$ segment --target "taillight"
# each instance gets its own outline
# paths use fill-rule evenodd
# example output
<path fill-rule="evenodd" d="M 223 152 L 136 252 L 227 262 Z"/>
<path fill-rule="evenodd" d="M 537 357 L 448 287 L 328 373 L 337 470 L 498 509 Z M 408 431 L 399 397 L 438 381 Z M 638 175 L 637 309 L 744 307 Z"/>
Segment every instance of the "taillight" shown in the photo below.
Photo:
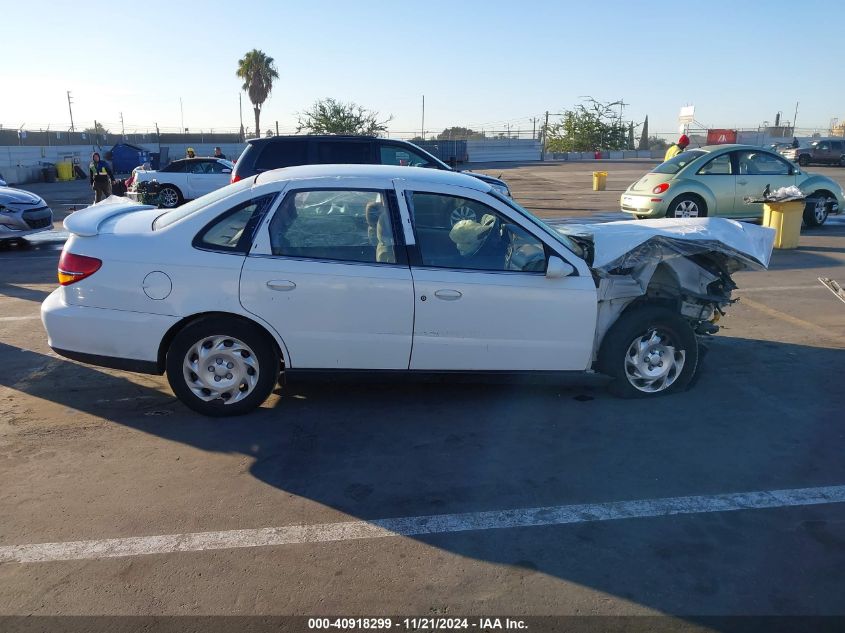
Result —
<path fill-rule="evenodd" d="M 100 269 L 102 262 L 100 259 L 75 254 L 65 251 L 63 251 L 58 264 L 58 278 L 60 285 L 65 286 L 72 284 L 90 276 Z"/>
<path fill-rule="evenodd" d="M 670 187 L 669 183 L 661 183 L 652 189 L 653 194 L 660 194 L 666 191 Z"/>
<path fill-rule="evenodd" d="M 236 183 L 242 179 L 240 175 L 239 175 L 235 172 L 233 172 L 231 178 L 230 184 Z"/>

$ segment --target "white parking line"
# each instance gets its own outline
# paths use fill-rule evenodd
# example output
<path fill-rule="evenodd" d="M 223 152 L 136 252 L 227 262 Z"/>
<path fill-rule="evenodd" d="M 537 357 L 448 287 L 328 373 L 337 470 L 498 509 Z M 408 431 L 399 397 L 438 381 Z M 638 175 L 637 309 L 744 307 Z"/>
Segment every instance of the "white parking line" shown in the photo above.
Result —
<path fill-rule="evenodd" d="M 816 505 L 845 502 L 845 486 L 824 487 L 750 492 L 530 508 L 496 511 L 451 514 L 251 529 L 68 542 L 0 546 L 0 562 L 28 563 L 94 559 L 215 550 L 290 545 L 483 530 L 570 524 L 625 519 Z"/>
<path fill-rule="evenodd" d="M 40 315 L 28 315 L 24 316 L 14 316 L 0 317 L 0 322 L 17 321 L 31 320 L 40 319 Z"/>
<path fill-rule="evenodd" d="M 735 292 L 738 294 L 745 292 L 766 292 L 789 291 L 818 290 L 823 289 L 823 287 L 818 285 L 803 285 L 799 286 L 773 286 L 767 287 L 745 288 L 740 288 Z"/>

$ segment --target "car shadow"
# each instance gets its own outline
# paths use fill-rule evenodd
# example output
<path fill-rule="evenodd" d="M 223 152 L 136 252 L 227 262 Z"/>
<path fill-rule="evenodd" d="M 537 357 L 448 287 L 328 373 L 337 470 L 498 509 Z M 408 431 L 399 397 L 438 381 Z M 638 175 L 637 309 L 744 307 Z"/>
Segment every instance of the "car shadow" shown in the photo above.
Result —
<path fill-rule="evenodd" d="M 7 359 L 0 385 L 171 441 L 212 452 L 239 453 L 252 457 L 251 475 L 284 493 L 309 499 L 361 520 L 836 484 L 845 483 L 841 414 L 845 401 L 840 381 L 845 351 L 743 339 L 720 338 L 712 341 L 705 370 L 694 390 L 649 401 L 617 400 L 599 389 L 500 384 L 311 382 L 287 386 L 271 404 L 241 418 L 211 419 L 191 413 L 171 396 L 119 372 L 112 373 L 0 343 L 0 358 Z M 775 615 L 840 613 L 845 576 L 845 513 L 833 508 L 839 522 L 813 509 L 735 512 L 410 537 L 458 555 L 547 575 L 665 613 L 686 616 L 758 613 Z"/>

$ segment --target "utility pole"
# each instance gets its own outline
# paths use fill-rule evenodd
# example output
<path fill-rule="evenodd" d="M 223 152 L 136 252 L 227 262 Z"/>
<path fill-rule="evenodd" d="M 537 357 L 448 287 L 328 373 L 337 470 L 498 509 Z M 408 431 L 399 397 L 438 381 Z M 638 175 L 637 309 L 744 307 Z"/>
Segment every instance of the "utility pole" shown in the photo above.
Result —
<path fill-rule="evenodd" d="M 70 119 L 70 131 L 73 132 L 75 131 L 72 112 L 72 102 L 71 91 L 67 90 L 67 97 L 69 109 Z"/>
<path fill-rule="evenodd" d="M 532 140 L 536 139 L 536 121 L 537 121 L 536 117 L 532 117 Z"/>
<path fill-rule="evenodd" d="M 181 127 L 180 132 L 183 133 L 185 129 L 184 124 L 184 119 L 183 102 L 181 96 L 179 100 L 180 102 L 180 113 Z"/>
<path fill-rule="evenodd" d="M 545 161 L 546 147 L 547 134 L 548 126 L 549 115 L 549 111 L 545 111 L 545 121 L 544 126 L 542 132 L 541 161 Z"/>
<path fill-rule="evenodd" d="M 277 136 L 279 136 L 279 128 L 278 121 L 275 121 L 276 135 Z"/>
<path fill-rule="evenodd" d="M 121 134 L 122 140 L 125 140 L 125 131 L 123 114 L 124 113 L 120 112 L 121 130 Z"/>
<path fill-rule="evenodd" d="M 425 98 L 423 94 L 422 96 L 422 108 L 421 131 L 421 137 L 424 141 L 425 139 L 425 127 L 424 123 L 425 119 Z"/>
<path fill-rule="evenodd" d="M 793 137 L 797 136 L 796 135 L 797 114 L 798 110 L 799 102 L 797 101 L 796 103 L 794 115 L 792 125 L 793 123 Z"/>

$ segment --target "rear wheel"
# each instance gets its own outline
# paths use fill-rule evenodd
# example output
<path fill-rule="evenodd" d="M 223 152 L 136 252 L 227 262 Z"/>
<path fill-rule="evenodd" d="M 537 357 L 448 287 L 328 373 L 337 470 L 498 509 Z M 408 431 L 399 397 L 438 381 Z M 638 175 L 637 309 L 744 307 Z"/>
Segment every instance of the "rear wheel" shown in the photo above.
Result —
<path fill-rule="evenodd" d="M 684 218 L 707 217 L 707 212 L 706 206 L 701 198 L 693 195 L 686 194 L 680 196 L 671 202 L 667 213 L 667 217 L 676 218 Z"/>
<path fill-rule="evenodd" d="M 810 159 L 809 161 L 809 156 L 805 154 L 803 154 L 798 157 L 798 161 L 797 161 L 800 166 L 805 166 L 809 165 Z"/>
<path fill-rule="evenodd" d="M 168 380 L 175 394 L 186 406 L 205 415 L 219 417 L 243 414 L 255 409 L 267 398 L 278 380 L 280 360 L 274 346 L 267 335 L 256 327 L 240 320 L 221 317 L 202 318 L 189 325 L 176 335 L 167 353 L 166 364 Z"/>
<path fill-rule="evenodd" d="M 814 193 L 808 198 L 803 215 L 804 223 L 809 227 L 817 227 L 822 225 L 826 222 L 831 204 L 835 202 L 834 198 L 830 193 L 823 191 L 819 191 Z"/>
<path fill-rule="evenodd" d="M 698 345 L 695 334 L 687 321 L 667 308 L 656 306 L 645 306 L 625 312 L 608 332 L 601 346 L 598 361 L 599 370 L 613 378 L 608 390 L 618 396 L 628 398 L 650 397 L 684 390 L 689 385 L 695 374 L 698 366 Z"/>
<path fill-rule="evenodd" d="M 162 208 L 174 208 L 182 204 L 183 198 L 180 191 L 175 187 L 168 185 L 163 185 L 159 191 L 159 203 Z"/>

